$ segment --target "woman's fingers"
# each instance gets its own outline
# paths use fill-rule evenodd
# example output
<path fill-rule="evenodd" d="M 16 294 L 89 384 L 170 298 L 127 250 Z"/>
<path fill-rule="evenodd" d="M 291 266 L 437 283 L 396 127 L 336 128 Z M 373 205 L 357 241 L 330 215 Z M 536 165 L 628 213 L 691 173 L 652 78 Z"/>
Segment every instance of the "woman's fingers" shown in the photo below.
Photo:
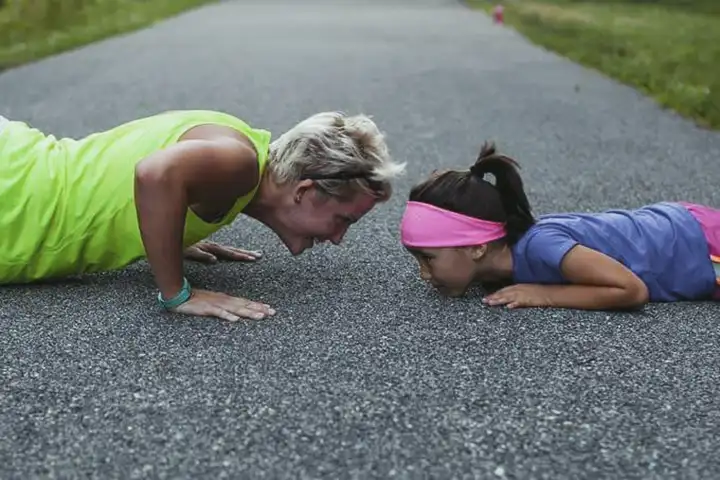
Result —
<path fill-rule="evenodd" d="M 217 263 L 217 257 L 211 253 L 200 248 L 195 246 L 191 246 L 185 250 L 185 257 L 189 259 L 205 263 Z"/>
<path fill-rule="evenodd" d="M 197 289 L 193 291 L 192 297 L 186 302 L 174 310 L 180 313 L 202 316 L 210 316 L 233 322 L 235 322 L 242 318 L 255 319 L 261 319 L 276 314 L 275 310 L 265 304 L 248 300 L 240 297 L 234 297 L 220 293 Z"/>
<path fill-rule="evenodd" d="M 248 313 L 254 318 L 263 318 L 266 316 L 271 316 L 275 314 L 275 310 L 265 304 L 260 303 L 241 298 L 234 297 L 230 297 L 227 302 L 226 309 L 239 315 L 243 315 Z"/>
<path fill-rule="evenodd" d="M 222 259 L 234 261 L 254 261 L 262 257 L 262 253 L 258 251 L 253 251 L 245 250 L 229 246 L 220 245 L 216 243 L 208 242 L 202 244 L 201 247 L 204 251 L 208 252 Z"/>
<path fill-rule="evenodd" d="M 209 305 L 208 312 L 202 316 L 210 316 L 218 318 L 224 320 L 232 322 L 236 322 L 240 320 L 240 316 L 234 314 L 222 308 L 214 306 Z"/>

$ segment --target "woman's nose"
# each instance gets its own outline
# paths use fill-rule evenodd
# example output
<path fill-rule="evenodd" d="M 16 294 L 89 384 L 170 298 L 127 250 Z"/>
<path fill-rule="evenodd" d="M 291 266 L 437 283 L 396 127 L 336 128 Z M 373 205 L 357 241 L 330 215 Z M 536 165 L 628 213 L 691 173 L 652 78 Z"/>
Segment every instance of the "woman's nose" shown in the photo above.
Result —
<path fill-rule="evenodd" d="M 333 244 L 338 245 L 341 243 L 347 231 L 347 227 L 342 227 L 333 234 L 330 238 L 330 240 Z"/>

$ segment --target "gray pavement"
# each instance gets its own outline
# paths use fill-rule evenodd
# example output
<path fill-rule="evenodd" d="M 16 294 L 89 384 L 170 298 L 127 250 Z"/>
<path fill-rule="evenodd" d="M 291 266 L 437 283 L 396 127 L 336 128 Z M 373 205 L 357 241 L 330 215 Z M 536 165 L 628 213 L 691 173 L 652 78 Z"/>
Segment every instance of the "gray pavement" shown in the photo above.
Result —
<path fill-rule="evenodd" d="M 410 185 L 438 166 L 468 166 L 483 139 L 496 139 L 501 149 L 519 159 L 535 212 L 631 207 L 658 200 L 684 199 L 720 205 L 720 134 L 704 131 L 627 88 L 532 45 L 454 0 L 221 2 L 137 32 L 0 74 L 0 114 L 25 120 L 53 134 L 77 136 L 167 108 L 218 108 L 278 133 L 310 113 L 327 109 L 369 112 L 387 133 L 393 153 L 409 162 L 409 171 L 393 199 L 360 222 L 341 247 L 324 247 L 294 260 L 261 225 L 244 218 L 215 238 L 265 252 L 266 258 L 253 265 L 187 266 L 192 282 L 268 302 L 280 312 L 270 321 L 234 324 L 160 314 L 155 306 L 152 278 L 143 262 L 122 272 L 47 285 L 0 289 L 0 478 L 548 478 L 717 478 L 720 474 L 720 306 L 708 303 L 653 305 L 637 315 L 545 310 L 508 311 L 483 307 L 477 293 L 459 301 L 439 298 L 419 280 L 414 263 L 398 245 L 397 226 Z"/>

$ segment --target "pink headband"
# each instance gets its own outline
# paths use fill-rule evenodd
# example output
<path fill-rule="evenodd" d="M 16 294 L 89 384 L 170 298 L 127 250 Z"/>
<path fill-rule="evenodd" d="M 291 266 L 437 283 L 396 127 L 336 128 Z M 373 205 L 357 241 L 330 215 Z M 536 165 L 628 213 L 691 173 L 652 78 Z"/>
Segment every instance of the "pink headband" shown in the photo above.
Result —
<path fill-rule="evenodd" d="M 409 201 L 401 223 L 401 242 L 408 247 L 424 248 L 458 247 L 484 244 L 503 237 L 507 234 L 503 223 L 482 220 L 457 213 L 424 203 Z"/>

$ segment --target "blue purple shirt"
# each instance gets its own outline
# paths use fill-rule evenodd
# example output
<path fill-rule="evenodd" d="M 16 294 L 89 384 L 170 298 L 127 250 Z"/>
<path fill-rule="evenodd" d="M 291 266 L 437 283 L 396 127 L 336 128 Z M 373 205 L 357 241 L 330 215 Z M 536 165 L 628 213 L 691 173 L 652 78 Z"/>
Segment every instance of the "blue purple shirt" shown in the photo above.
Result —
<path fill-rule="evenodd" d="M 608 255 L 626 266 L 646 283 L 651 301 L 677 301 L 710 298 L 715 290 L 715 272 L 710 260 L 708 243 L 700 224 L 688 210 L 678 203 L 662 202 L 631 210 L 610 210 L 598 213 L 570 213 L 543 215 L 512 248 L 513 262 L 513 279 L 515 283 L 558 284 L 568 284 L 561 272 L 560 266 L 564 257 L 574 246 L 579 244 Z"/>

